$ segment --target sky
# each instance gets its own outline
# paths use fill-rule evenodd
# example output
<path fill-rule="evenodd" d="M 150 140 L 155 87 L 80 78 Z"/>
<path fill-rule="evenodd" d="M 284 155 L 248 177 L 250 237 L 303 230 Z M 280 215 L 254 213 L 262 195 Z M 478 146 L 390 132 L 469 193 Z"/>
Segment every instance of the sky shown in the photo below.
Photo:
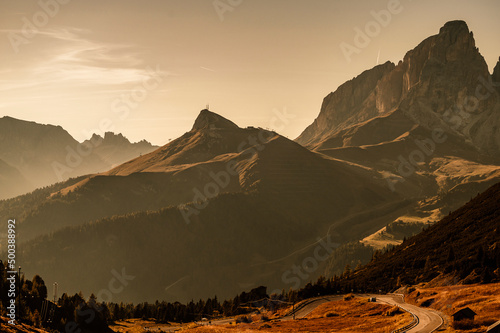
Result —
<path fill-rule="evenodd" d="M 445 22 L 458 19 L 466 21 L 476 40 L 476 45 L 492 70 L 499 58 L 500 4 L 498 0 L 469 1 L 459 0 L 426 1 L 422 0 L 148 0 L 0 0 L 0 115 L 47 124 L 60 125 L 79 141 L 110 130 L 122 133 L 133 142 L 145 139 L 157 145 L 162 145 L 190 130 L 199 112 L 207 106 L 242 127 L 255 126 L 272 129 L 273 119 L 279 114 L 286 114 L 286 122 L 279 129 L 280 134 L 294 139 L 318 116 L 323 98 L 343 83 L 379 63 L 400 61 L 406 52 L 431 35 L 437 34 Z"/>

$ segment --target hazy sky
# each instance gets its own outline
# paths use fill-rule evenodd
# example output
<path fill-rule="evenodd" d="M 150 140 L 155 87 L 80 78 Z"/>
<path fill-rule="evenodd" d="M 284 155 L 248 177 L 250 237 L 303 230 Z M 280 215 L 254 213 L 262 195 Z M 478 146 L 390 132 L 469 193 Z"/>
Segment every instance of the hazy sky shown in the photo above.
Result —
<path fill-rule="evenodd" d="M 200 110 L 210 103 L 210 109 L 230 119 L 239 125 L 269 127 L 276 110 L 294 115 L 281 133 L 295 139 L 318 115 L 323 98 L 342 83 L 377 64 L 389 60 L 396 62 L 426 37 L 437 33 L 446 20 L 464 19 L 474 33 L 477 45 L 492 71 L 500 55 L 500 1 L 428 0 L 371 0 L 353 1 L 317 0 L 42 0 L 0 0 L 0 115 L 64 126 L 77 140 L 87 139 L 91 133 L 110 128 L 134 141 L 145 139 L 161 145 L 189 130 Z M 369 29 L 369 40 L 357 45 L 357 52 L 346 58 L 340 46 L 349 44 L 355 47 L 356 28 Z M 381 15 L 382 23 L 376 23 L 373 13 L 383 11 L 391 16 Z"/>

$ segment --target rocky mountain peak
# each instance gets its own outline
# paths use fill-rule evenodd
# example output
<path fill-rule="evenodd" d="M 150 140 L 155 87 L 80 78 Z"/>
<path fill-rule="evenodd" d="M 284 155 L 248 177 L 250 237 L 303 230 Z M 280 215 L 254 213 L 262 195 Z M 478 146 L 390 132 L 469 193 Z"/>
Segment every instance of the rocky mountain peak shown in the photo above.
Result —
<path fill-rule="evenodd" d="M 486 63 L 476 47 L 473 33 L 469 31 L 467 24 L 463 21 L 451 21 L 446 23 L 440 29 L 439 34 L 430 37 L 421 42 L 417 47 L 407 53 L 404 58 L 403 64 L 408 74 L 410 87 L 421 79 L 421 75 L 429 71 L 432 73 L 436 72 L 436 66 L 442 66 L 449 64 L 460 66 L 466 65 L 468 70 L 478 71 L 485 75 L 487 71 Z"/>
<path fill-rule="evenodd" d="M 95 142 L 103 140 L 103 138 L 99 135 L 95 133 L 94 133 L 90 139 L 88 140 Z"/>
<path fill-rule="evenodd" d="M 235 124 L 229 120 L 217 114 L 206 109 L 201 111 L 194 124 L 192 130 L 213 129 L 238 129 L 239 127 Z"/>
<path fill-rule="evenodd" d="M 317 119 L 297 138 L 297 142 L 314 149 L 321 147 L 335 148 L 350 145 L 351 141 L 345 131 L 357 132 L 353 129 L 369 120 L 388 114 L 395 110 L 399 110 L 417 124 L 427 128 L 434 128 L 436 119 L 445 117 L 457 105 L 461 105 L 465 97 L 474 95 L 481 78 L 490 78 L 490 73 L 486 62 L 476 46 L 473 34 L 464 21 L 457 20 L 445 23 L 436 34 L 425 39 L 414 48 L 406 53 L 403 60 L 396 65 L 389 63 L 375 67 L 363 73 L 356 78 L 341 85 L 336 91 L 325 98 L 321 111 Z M 485 121 L 487 115 L 478 115 L 493 107 L 494 100 L 485 100 L 480 102 L 468 118 L 462 119 L 460 124 L 450 131 L 459 133 L 480 147 L 490 146 L 485 142 L 489 135 L 484 135 L 484 140 L 477 139 L 480 133 L 486 133 L 483 127 L 492 122 Z M 500 81 L 500 64 L 494 69 L 493 80 Z M 473 125 L 475 130 L 470 130 Z"/>
<path fill-rule="evenodd" d="M 126 149 L 129 147 L 134 147 L 141 146 L 145 148 L 152 148 L 156 147 L 146 140 L 144 139 L 138 142 L 133 143 L 121 133 L 105 132 L 103 137 L 100 135 L 94 133 L 90 139 L 84 142 L 90 142 L 96 146 L 111 146 L 120 147 Z"/>
<path fill-rule="evenodd" d="M 127 145 L 131 144 L 129 140 L 120 133 L 116 134 L 112 132 L 106 132 L 104 135 L 104 143 L 109 144 L 119 145 L 124 144 L 122 145 Z"/>
<path fill-rule="evenodd" d="M 469 29 L 466 23 L 462 21 L 449 21 L 440 30 L 439 34 L 437 36 L 435 45 L 436 53 L 444 53 L 446 61 L 463 61 L 484 62 L 484 60 L 476 47 L 473 33 L 469 31 Z"/>
<path fill-rule="evenodd" d="M 440 30 L 439 34 L 450 34 L 456 36 L 463 33 L 469 33 L 469 29 L 465 21 L 460 20 L 456 20 L 454 21 L 450 21 L 446 23 L 445 24 Z"/>
<path fill-rule="evenodd" d="M 444 24 L 439 33 L 424 40 L 416 47 L 405 55 L 402 65 L 403 77 L 403 98 L 400 105 L 410 117 L 418 124 L 428 128 L 436 126 L 432 118 L 437 116 L 446 121 L 450 109 L 462 104 L 465 96 L 474 96 L 481 79 L 488 78 L 490 73 L 486 62 L 476 46 L 473 34 L 469 29 L 466 23 L 462 21 L 451 21 Z M 455 124 L 450 131 L 459 133 L 479 146 L 484 147 L 487 143 L 477 141 L 478 134 L 483 131 L 484 119 L 475 119 L 472 115 L 478 115 L 492 107 L 493 100 L 483 100 L 469 113 L 469 117 L 464 117 L 459 124 Z M 474 131 L 469 130 L 474 123 Z"/>

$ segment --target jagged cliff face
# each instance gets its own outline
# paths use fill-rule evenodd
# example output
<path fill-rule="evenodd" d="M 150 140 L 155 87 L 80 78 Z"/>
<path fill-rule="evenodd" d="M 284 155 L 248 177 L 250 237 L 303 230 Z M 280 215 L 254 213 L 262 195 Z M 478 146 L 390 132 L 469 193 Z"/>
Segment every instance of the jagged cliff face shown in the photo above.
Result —
<path fill-rule="evenodd" d="M 320 114 L 313 124 L 308 127 L 296 140 L 303 145 L 312 145 L 343 129 L 363 121 L 373 118 L 389 107 L 387 101 L 391 98 L 388 96 L 382 100 L 378 100 L 376 96 L 376 88 L 381 79 L 387 76 L 395 67 L 394 63 L 387 62 L 363 73 L 357 77 L 345 83 L 338 88 L 336 92 L 330 94 L 324 99 Z"/>
<path fill-rule="evenodd" d="M 413 88 L 420 88 L 422 94 L 429 92 L 432 88 L 439 89 L 443 89 L 442 85 L 445 83 L 444 89 L 453 90 L 448 88 L 455 85 L 466 86 L 475 84 L 479 76 L 486 77 L 489 75 L 487 65 L 483 58 L 476 47 L 472 32 L 469 32 L 468 28 L 465 22 L 461 21 L 453 21 L 445 24 L 440 30 L 438 35 L 432 36 L 420 43 L 417 47 L 406 54 L 403 61 L 400 65 L 403 73 L 403 92 L 408 92 Z M 459 82 L 434 82 L 444 79 L 452 79 L 456 78 Z"/>
<path fill-rule="evenodd" d="M 499 56 L 499 60 L 496 65 L 494 69 L 492 77 L 492 81 L 498 84 L 499 82 L 500 84 L 500 58 Z M 500 86 L 497 85 L 497 89 L 500 93 Z"/>
<path fill-rule="evenodd" d="M 362 122 L 394 112 L 400 112 L 416 125 L 431 130 L 438 127 L 463 138 L 488 154 L 496 154 L 500 148 L 500 132 L 494 130 L 500 125 L 500 115 L 498 101 L 498 89 L 492 88 L 491 80 L 495 81 L 500 75 L 499 64 L 491 77 L 486 63 L 476 47 L 473 35 L 464 21 L 453 21 L 445 24 L 437 35 L 428 38 L 406 54 L 403 60 L 396 66 L 389 62 L 369 70 L 338 88 L 335 92 L 326 97 L 319 116 L 297 139 L 298 142 L 311 148 L 331 148 L 348 146 L 353 141 L 345 136 L 348 129 L 363 126 Z M 401 128 L 401 136 L 407 130 L 408 126 Z M 385 131 L 382 126 L 379 131 Z"/>
<path fill-rule="evenodd" d="M 438 35 L 428 38 L 413 50 L 407 53 L 401 65 L 403 73 L 403 92 L 404 96 L 399 105 L 406 115 L 416 123 L 428 129 L 441 128 L 449 132 L 460 136 L 484 152 L 494 155 L 500 147 L 500 138 L 495 138 L 494 128 L 500 120 L 497 110 L 498 96 L 490 84 L 491 79 L 486 62 L 475 46 L 475 41 L 465 22 L 459 21 L 454 21 L 446 23 Z"/>

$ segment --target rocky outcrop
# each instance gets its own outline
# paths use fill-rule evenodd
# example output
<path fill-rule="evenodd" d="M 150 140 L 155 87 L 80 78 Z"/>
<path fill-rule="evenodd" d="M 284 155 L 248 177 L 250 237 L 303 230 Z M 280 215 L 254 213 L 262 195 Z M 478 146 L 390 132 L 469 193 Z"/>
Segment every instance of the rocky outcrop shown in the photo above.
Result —
<path fill-rule="evenodd" d="M 496 65 L 493 72 L 492 77 L 492 81 L 496 83 L 500 84 L 500 58 L 499 56 L 499 60 Z M 498 86 L 497 87 L 498 89 Z"/>
<path fill-rule="evenodd" d="M 145 140 L 140 141 L 135 143 L 131 143 L 127 138 L 120 133 L 116 134 L 112 132 L 105 132 L 104 137 L 97 134 L 93 134 L 93 135 L 90 139 L 85 141 L 86 142 L 91 143 L 95 145 L 112 146 L 129 146 L 136 147 L 140 146 L 146 149 L 158 148 Z"/>
<path fill-rule="evenodd" d="M 116 134 L 112 132 L 105 132 L 104 138 L 99 135 L 95 134 L 88 140 L 83 143 L 84 145 L 92 147 L 93 153 L 97 155 L 111 167 L 121 164 L 134 158 L 151 152 L 159 148 L 144 140 L 136 143 L 132 143 L 120 133 Z"/>
<path fill-rule="evenodd" d="M 221 116 L 206 109 L 201 111 L 194 124 L 192 130 L 211 129 L 238 129 L 238 126 L 231 121 Z"/>
<path fill-rule="evenodd" d="M 301 145 L 311 146 L 318 142 L 339 131 L 359 122 L 372 118 L 380 113 L 378 107 L 385 111 L 388 107 L 386 104 L 389 97 L 385 97 L 381 100 L 377 100 L 376 88 L 380 80 L 388 74 L 395 68 L 394 64 L 390 62 L 385 63 L 365 72 L 340 86 L 336 91 L 330 94 L 324 99 L 319 116 L 296 140 Z"/>
<path fill-rule="evenodd" d="M 464 21 L 453 21 L 447 23 L 440 29 L 440 33 L 425 40 L 406 54 L 401 64 L 404 73 L 403 86 L 403 98 L 400 104 L 400 109 L 417 124 L 431 130 L 438 127 L 463 138 L 485 152 L 494 155 L 500 146 L 496 143 L 497 139 L 492 139 L 492 125 L 500 124 L 500 119 L 495 111 L 497 100 L 494 90 L 486 94 L 482 92 L 491 90 L 487 83 L 490 79 L 488 68 L 484 59 L 475 45 L 473 34 Z"/>

